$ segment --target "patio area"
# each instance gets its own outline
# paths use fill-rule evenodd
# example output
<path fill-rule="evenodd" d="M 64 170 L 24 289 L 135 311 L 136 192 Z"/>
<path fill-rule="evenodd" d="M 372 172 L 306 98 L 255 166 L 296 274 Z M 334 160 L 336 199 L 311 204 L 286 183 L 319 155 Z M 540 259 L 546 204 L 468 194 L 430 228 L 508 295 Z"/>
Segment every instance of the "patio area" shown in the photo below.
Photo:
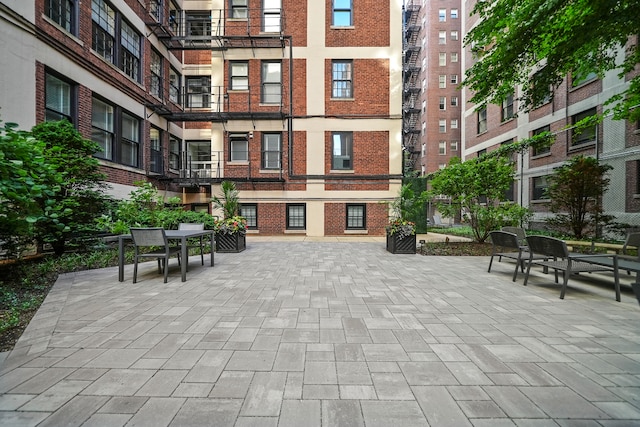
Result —
<path fill-rule="evenodd" d="M 267 238 L 247 235 L 247 250 L 237 254 L 216 254 L 214 267 L 200 265 L 200 257 L 191 257 L 187 282 L 181 282 L 179 266 L 172 260 L 166 285 L 154 261 L 139 266 L 138 283 L 132 284 L 132 264 L 125 267 L 125 282 L 118 282 L 118 267 L 62 275 L 13 351 L 0 355 L 0 426 L 366 426 L 640 426 L 640 307 L 630 288 L 632 277 L 621 272 L 622 302 L 615 302 L 611 274 L 572 277 L 564 300 L 559 299 L 560 286 L 538 268 L 524 287 L 522 275 L 512 283 L 513 263 L 496 261 L 488 274 L 489 257 L 444 257 L 389 254 L 382 238 L 349 239 Z"/>

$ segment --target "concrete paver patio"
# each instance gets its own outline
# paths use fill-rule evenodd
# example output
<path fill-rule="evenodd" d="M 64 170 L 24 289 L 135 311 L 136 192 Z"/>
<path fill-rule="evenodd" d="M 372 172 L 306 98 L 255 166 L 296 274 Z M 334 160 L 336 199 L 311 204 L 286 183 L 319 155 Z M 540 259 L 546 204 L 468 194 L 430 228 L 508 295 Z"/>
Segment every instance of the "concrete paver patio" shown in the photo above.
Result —
<path fill-rule="evenodd" d="M 616 303 L 609 273 L 600 280 L 572 278 L 564 301 L 552 276 L 536 271 L 527 287 L 511 282 L 512 264 L 504 260 L 487 273 L 488 257 L 433 257 L 388 254 L 380 238 L 325 241 L 264 239 L 248 235 L 247 251 L 237 254 L 216 254 L 216 267 L 201 266 L 193 256 L 185 283 L 174 260 L 170 265 L 169 283 L 163 284 L 154 261 L 140 266 L 138 283 L 132 284 L 132 266 L 126 266 L 124 283 L 117 282 L 117 267 L 62 275 L 14 349 L 0 359 L 0 425 L 9 426 L 429 426 L 640 426 L 640 308 L 624 276 L 622 301 Z"/>

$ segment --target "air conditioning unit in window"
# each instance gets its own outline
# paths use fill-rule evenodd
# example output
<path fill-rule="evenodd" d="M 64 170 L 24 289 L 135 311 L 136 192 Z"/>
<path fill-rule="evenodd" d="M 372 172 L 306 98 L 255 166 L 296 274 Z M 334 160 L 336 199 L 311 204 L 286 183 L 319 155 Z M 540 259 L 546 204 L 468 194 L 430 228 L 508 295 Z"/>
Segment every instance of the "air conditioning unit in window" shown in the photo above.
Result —
<path fill-rule="evenodd" d="M 351 161 L 350 157 L 346 156 L 335 156 L 334 159 L 334 163 L 338 168 L 343 169 L 350 169 L 351 167 Z"/>

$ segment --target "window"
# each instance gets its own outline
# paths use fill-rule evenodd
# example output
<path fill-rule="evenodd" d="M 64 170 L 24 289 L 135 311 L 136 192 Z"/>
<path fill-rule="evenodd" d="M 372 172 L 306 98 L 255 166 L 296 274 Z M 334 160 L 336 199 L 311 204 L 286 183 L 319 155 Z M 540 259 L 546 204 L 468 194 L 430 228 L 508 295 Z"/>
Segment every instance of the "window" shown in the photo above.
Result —
<path fill-rule="evenodd" d="M 439 88 L 446 88 L 446 80 L 447 76 L 445 75 L 439 75 Z"/>
<path fill-rule="evenodd" d="M 150 0 L 149 3 L 149 14 L 154 17 L 154 19 L 158 22 L 162 22 L 163 20 L 163 4 L 162 0 Z"/>
<path fill-rule="evenodd" d="M 453 106 L 458 106 L 458 97 L 456 96 L 452 96 L 450 102 L 452 107 Z"/>
<path fill-rule="evenodd" d="M 353 26 L 352 13 L 352 4 L 351 0 L 333 0 L 333 19 L 332 26 Z"/>
<path fill-rule="evenodd" d="M 249 65 L 247 61 L 234 61 L 230 63 L 231 86 L 231 90 L 249 90 L 249 73 L 248 69 Z"/>
<path fill-rule="evenodd" d="M 248 134 L 230 134 L 230 161 L 239 161 L 244 162 L 248 161 Z"/>
<path fill-rule="evenodd" d="M 572 75 L 572 87 L 577 87 L 588 82 L 596 79 L 598 74 L 592 71 L 584 75 Z"/>
<path fill-rule="evenodd" d="M 257 216 L 257 204 L 240 204 L 239 211 L 240 215 L 246 219 L 248 228 L 257 229 L 257 223 L 258 225 Z"/>
<path fill-rule="evenodd" d="M 210 107 L 210 99 L 211 95 L 210 80 L 210 76 L 186 76 L 186 107 L 195 108 L 206 108 Z"/>
<path fill-rule="evenodd" d="M 439 119 L 439 133 L 446 133 L 447 122 L 446 119 Z"/>
<path fill-rule="evenodd" d="M 549 84 L 544 85 L 539 81 L 542 74 L 540 70 L 531 77 L 532 92 L 537 101 L 532 107 L 537 108 L 547 103 L 551 102 L 553 95 L 553 88 Z M 544 90 L 542 89 L 544 86 Z"/>
<path fill-rule="evenodd" d="M 77 24 L 76 17 L 76 6 L 77 0 L 45 0 L 45 12 L 46 16 L 70 33 L 76 34 L 76 28 Z"/>
<path fill-rule="evenodd" d="M 180 140 L 176 137 L 170 134 L 169 139 L 169 168 L 176 170 L 180 169 Z"/>
<path fill-rule="evenodd" d="M 211 17 L 209 12 L 187 11 L 185 15 L 186 31 L 186 35 L 190 37 L 202 37 L 211 35 Z"/>
<path fill-rule="evenodd" d="M 152 126 L 150 129 L 150 171 L 156 173 L 163 173 L 163 164 L 162 141 L 162 132 L 157 128 Z"/>
<path fill-rule="evenodd" d="M 248 13 L 247 4 L 248 0 L 231 0 L 231 17 L 235 19 L 244 19 L 248 18 Z"/>
<path fill-rule="evenodd" d="M 542 146 L 536 147 L 534 146 L 532 150 L 532 156 L 539 156 L 550 152 L 551 149 L 550 146 Z M 546 132 L 550 132 L 550 125 L 547 125 L 540 128 L 536 129 L 532 132 L 532 136 L 538 135 L 543 133 Z"/>
<path fill-rule="evenodd" d="M 264 133 L 262 140 L 262 162 L 261 167 L 264 169 L 280 169 L 281 145 L 281 133 Z"/>
<path fill-rule="evenodd" d="M 332 98 L 353 98 L 353 61 L 332 61 Z"/>
<path fill-rule="evenodd" d="M 103 0 L 92 0 L 92 49 L 106 60 L 114 65 L 135 81 L 140 82 L 141 44 L 141 36 L 133 27 L 126 22 L 116 10 L 112 8 Z M 119 37 L 116 29 L 119 28 Z"/>
<path fill-rule="evenodd" d="M 455 84 L 454 85 L 458 83 L 458 76 L 457 74 L 453 74 L 451 75 L 450 76 L 450 80 L 451 84 Z"/>
<path fill-rule="evenodd" d="M 100 99 L 94 97 L 92 100 L 92 130 L 91 139 L 99 145 L 102 151 L 96 154 L 96 156 L 104 159 L 134 167 L 140 167 L 140 162 L 139 158 L 141 138 L 141 120 L 123 110 Z"/>
<path fill-rule="evenodd" d="M 351 132 L 334 132 L 332 135 L 332 157 L 331 168 L 334 170 L 352 170 L 353 168 L 352 160 L 353 152 L 353 136 Z"/>
<path fill-rule="evenodd" d="M 281 74 L 281 62 L 262 61 L 262 103 L 269 104 L 280 104 L 281 102 L 282 85 Z"/>
<path fill-rule="evenodd" d="M 510 94 L 503 100 L 502 105 L 501 114 L 502 120 L 503 122 L 510 119 L 514 117 L 514 98 L 513 94 Z"/>
<path fill-rule="evenodd" d="M 162 58 L 156 51 L 152 49 L 151 51 L 150 66 L 150 86 L 149 90 L 151 94 L 161 99 L 163 98 L 162 93 Z"/>
<path fill-rule="evenodd" d="M 596 143 L 597 133 L 597 124 L 595 123 L 588 126 L 583 127 L 579 130 L 574 128 L 572 131 L 572 138 L 571 145 L 575 146 L 592 143 Z M 596 108 L 590 109 L 572 116 L 572 124 L 575 126 L 577 123 L 586 118 L 597 114 Z"/>
<path fill-rule="evenodd" d="M 281 32 L 281 0 L 263 0 L 263 32 Z"/>
<path fill-rule="evenodd" d="M 547 199 L 546 191 L 548 187 L 547 181 L 545 175 L 540 177 L 534 177 L 532 181 L 532 200 L 542 200 Z"/>
<path fill-rule="evenodd" d="M 115 138 L 114 129 L 115 114 L 114 107 L 98 99 L 94 98 L 92 100 L 92 132 L 91 139 L 98 144 L 101 150 L 95 154 L 98 157 L 113 161 L 113 146 Z"/>
<path fill-rule="evenodd" d="M 439 9 L 438 15 L 439 19 L 438 18 L 439 22 L 446 22 L 446 9 Z"/>
<path fill-rule="evenodd" d="M 306 229 L 306 205 L 302 204 L 287 204 L 286 227 L 288 229 L 295 229 L 302 230 Z"/>
<path fill-rule="evenodd" d="M 366 205 L 360 204 L 347 204 L 346 209 L 346 229 L 366 229 Z"/>
<path fill-rule="evenodd" d="M 181 76 L 172 66 L 169 71 L 169 98 L 172 102 L 180 104 L 180 96 Z"/>
<path fill-rule="evenodd" d="M 440 97 L 439 98 L 439 110 L 446 110 L 446 97 L 442 96 Z"/>
<path fill-rule="evenodd" d="M 477 114 L 477 133 L 479 134 L 487 131 L 487 110 L 488 109 L 484 108 L 480 110 L 479 110 Z"/>
<path fill-rule="evenodd" d="M 458 129 L 458 119 L 451 119 L 450 125 L 451 129 Z"/>
<path fill-rule="evenodd" d="M 439 66 L 446 66 L 447 53 L 441 52 L 439 54 Z"/>
<path fill-rule="evenodd" d="M 211 168 L 212 163 L 211 142 L 205 140 L 201 141 L 196 140 L 192 141 L 186 141 L 186 164 L 181 166 L 185 169 L 193 169 L 197 173 Z"/>
<path fill-rule="evenodd" d="M 75 86 L 70 83 L 47 72 L 45 76 L 45 121 L 57 121 L 65 119 L 74 124 L 74 118 L 75 114 L 72 110 L 74 106 Z"/>
<path fill-rule="evenodd" d="M 439 44 L 446 44 L 446 31 L 439 31 Z"/>
<path fill-rule="evenodd" d="M 452 63 L 457 63 L 458 61 L 458 53 L 456 52 L 452 52 L 450 55 L 450 59 Z"/>
<path fill-rule="evenodd" d="M 175 2 L 174 0 L 171 0 L 169 6 L 169 26 L 171 30 L 174 34 L 178 33 L 180 18 L 181 20 L 181 10 Z"/>
<path fill-rule="evenodd" d="M 451 17 L 451 19 L 458 19 L 458 9 L 451 9 L 450 13 Z"/>
<path fill-rule="evenodd" d="M 450 143 L 450 151 L 455 152 L 458 150 L 458 141 L 456 140 L 452 140 Z"/>
<path fill-rule="evenodd" d="M 447 145 L 446 141 L 439 141 L 439 155 L 446 155 L 446 145 Z"/>
<path fill-rule="evenodd" d="M 450 33 L 450 37 L 452 41 L 457 41 L 459 39 L 459 35 L 458 31 L 451 31 Z"/>

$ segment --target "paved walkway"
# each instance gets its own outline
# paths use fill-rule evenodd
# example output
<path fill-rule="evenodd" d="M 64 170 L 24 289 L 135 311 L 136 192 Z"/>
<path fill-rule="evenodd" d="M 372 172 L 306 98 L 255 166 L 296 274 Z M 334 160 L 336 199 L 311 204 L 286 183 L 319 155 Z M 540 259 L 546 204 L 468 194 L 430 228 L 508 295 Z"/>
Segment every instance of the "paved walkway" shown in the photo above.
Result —
<path fill-rule="evenodd" d="M 378 238 L 331 241 L 279 241 L 249 236 L 247 250 L 238 254 L 216 254 L 216 267 L 201 266 L 197 257 L 192 257 L 187 282 L 181 283 L 178 265 L 172 260 L 169 282 L 164 285 L 153 261 L 140 267 L 138 284 L 131 284 L 132 266 L 126 266 L 124 283 L 117 282 L 117 267 L 61 276 L 13 352 L 0 363 L 0 426 L 361 426 L 640 426 L 640 309 L 624 277 L 622 302 L 615 302 L 611 279 L 583 281 L 572 279 L 565 301 L 559 299 L 559 289 L 550 276 L 537 271 L 527 287 L 511 282 L 512 264 L 504 260 L 487 273 L 488 257 L 432 257 L 388 254 Z"/>

